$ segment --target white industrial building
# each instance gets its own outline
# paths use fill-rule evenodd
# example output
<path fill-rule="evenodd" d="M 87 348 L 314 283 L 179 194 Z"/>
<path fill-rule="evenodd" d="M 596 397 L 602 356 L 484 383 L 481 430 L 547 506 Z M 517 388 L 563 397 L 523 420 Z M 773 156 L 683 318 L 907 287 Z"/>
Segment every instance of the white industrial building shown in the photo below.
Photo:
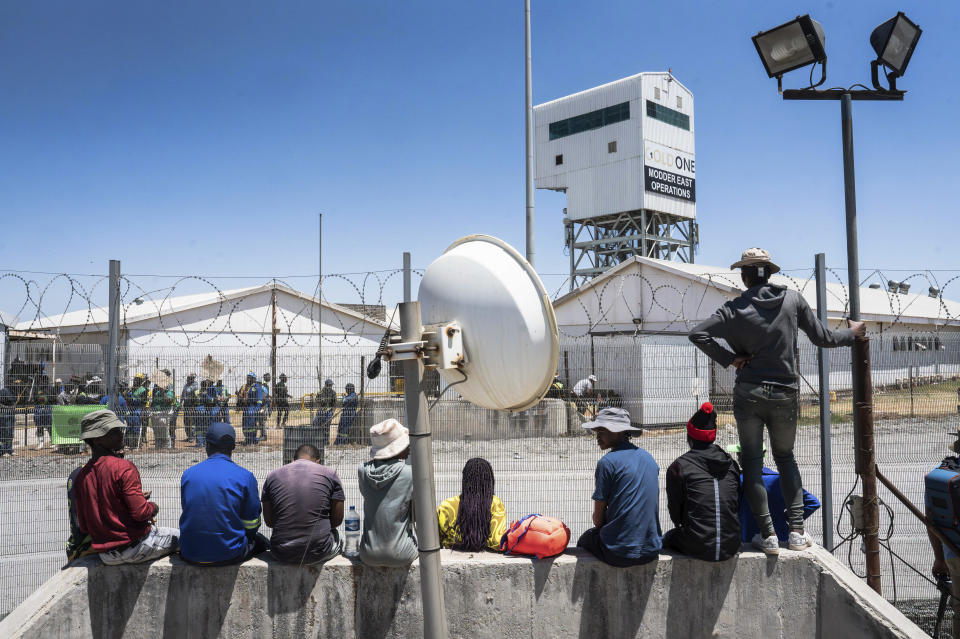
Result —
<path fill-rule="evenodd" d="M 567 372 L 563 368 L 564 356 L 561 352 L 561 372 L 573 380 L 597 373 L 600 387 L 610 389 L 631 400 L 625 403 L 636 421 L 644 424 L 683 423 L 712 392 L 725 392 L 732 386 L 733 370 L 719 368 L 687 340 L 691 329 L 745 289 L 738 270 L 638 257 L 633 257 L 553 302 L 562 336 L 561 349 L 567 348 Z M 926 295 L 892 292 L 884 288 L 861 288 L 861 314 L 871 334 L 872 373 L 875 386 L 891 384 L 910 375 L 960 375 L 960 302 Z M 835 329 L 846 317 L 848 287 L 836 281 L 827 283 L 827 323 Z M 819 385 L 814 346 L 801 336 L 800 370 L 803 377 L 801 392 L 809 395 Z M 813 310 L 817 309 L 815 280 L 778 273 L 770 281 L 799 291 Z M 849 351 L 841 348 L 830 376 L 832 390 L 850 389 Z"/>
<path fill-rule="evenodd" d="M 634 255 L 692 262 L 696 243 L 696 196 L 694 103 L 692 93 L 669 72 L 645 72 L 535 106 L 534 113 L 536 128 L 536 187 L 565 192 L 567 200 L 564 222 L 570 254 L 571 287 L 599 274 Z"/>
<path fill-rule="evenodd" d="M 375 353 L 386 326 L 385 322 L 346 307 L 321 300 L 278 283 L 267 283 L 260 286 L 164 298 L 135 300 L 121 306 L 120 357 L 121 375 L 128 378 L 139 371 L 150 375 L 154 370 L 171 369 L 179 382 L 190 372 L 200 373 L 208 356 L 223 367 L 222 376 L 229 389 L 241 385 L 248 369 L 260 374 L 270 371 L 271 355 L 275 354 L 278 372 L 287 372 L 291 393 L 296 395 L 315 391 L 319 379 L 333 377 L 339 391 L 350 381 L 360 388 L 361 357 L 368 359 Z M 40 354 L 49 361 L 47 372 L 66 380 L 72 375 L 103 374 L 103 353 L 108 341 L 108 308 L 96 307 L 17 323 L 10 332 L 9 359 L 19 356 L 29 363 Z M 385 374 L 377 383 L 389 384 Z M 276 349 L 270 336 L 276 330 Z"/>
<path fill-rule="evenodd" d="M 696 217 L 693 94 L 669 73 L 642 73 L 536 106 L 534 110 L 536 123 L 536 188 L 564 191 L 567 197 L 567 217 L 572 220 L 644 209 L 659 211 L 692 219 Z"/>

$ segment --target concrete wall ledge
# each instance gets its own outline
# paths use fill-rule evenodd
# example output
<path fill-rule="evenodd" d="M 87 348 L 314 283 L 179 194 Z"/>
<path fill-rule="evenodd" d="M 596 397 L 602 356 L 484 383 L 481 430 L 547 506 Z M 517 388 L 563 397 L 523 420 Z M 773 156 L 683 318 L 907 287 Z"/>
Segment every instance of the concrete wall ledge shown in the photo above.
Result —
<path fill-rule="evenodd" d="M 918 638 L 926 635 L 827 552 L 817 548 L 802 552 L 784 552 L 776 559 L 746 550 L 729 561 L 712 564 L 681 556 L 661 555 L 658 561 L 639 567 L 615 569 L 576 549 L 553 559 L 536 560 L 481 553 L 442 552 L 445 605 L 451 636 L 478 639 L 600 638 L 663 637 L 673 638 L 726 637 L 767 639 L 825 637 Z M 417 637 L 423 633 L 418 567 L 395 569 L 372 568 L 339 557 L 321 566 L 301 567 L 277 563 L 268 554 L 239 566 L 200 569 L 173 557 L 149 564 L 109 567 L 90 557 L 55 575 L 0 623 L 0 637 L 116 638 L 167 637 L 323 637 L 372 639 Z"/>

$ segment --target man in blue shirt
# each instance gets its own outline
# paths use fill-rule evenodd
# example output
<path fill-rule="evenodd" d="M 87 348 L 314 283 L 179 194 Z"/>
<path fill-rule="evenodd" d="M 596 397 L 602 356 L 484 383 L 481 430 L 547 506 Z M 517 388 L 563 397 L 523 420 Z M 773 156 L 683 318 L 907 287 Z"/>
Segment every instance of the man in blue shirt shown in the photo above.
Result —
<path fill-rule="evenodd" d="M 767 494 L 769 511 L 776 534 L 780 543 L 788 542 L 790 529 L 787 517 L 786 506 L 780 484 L 780 473 L 763 465 L 762 470 L 762 478 Z M 750 506 L 749 500 L 741 498 L 739 516 L 741 528 L 741 541 L 750 542 L 760 531 Z M 819 500 L 812 494 L 803 488 L 803 520 L 807 519 L 821 507 Z M 739 462 L 741 458 L 741 449 L 739 443 L 727 447 L 727 452 L 736 456 Z M 761 450 L 765 456 L 766 450 L 765 444 Z"/>
<path fill-rule="evenodd" d="M 604 408 L 598 414 L 595 421 L 583 424 L 583 427 L 596 433 L 597 442 L 601 450 L 611 450 L 599 460 L 596 466 L 593 522 L 595 527 L 585 531 L 576 544 L 611 566 L 622 567 L 643 564 L 656 559 L 661 549 L 661 530 L 658 513 L 658 465 L 649 453 L 629 442 L 629 435 L 640 430 L 631 426 L 629 413 L 622 408 Z"/>
<path fill-rule="evenodd" d="M 206 447 L 208 459 L 185 470 L 181 482 L 181 555 L 188 562 L 205 565 L 223 565 L 239 563 L 267 549 L 269 545 L 266 539 L 258 533 L 261 509 L 257 481 L 253 474 L 232 461 L 231 456 L 237 435 L 231 425 L 214 422 L 206 433 Z"/>

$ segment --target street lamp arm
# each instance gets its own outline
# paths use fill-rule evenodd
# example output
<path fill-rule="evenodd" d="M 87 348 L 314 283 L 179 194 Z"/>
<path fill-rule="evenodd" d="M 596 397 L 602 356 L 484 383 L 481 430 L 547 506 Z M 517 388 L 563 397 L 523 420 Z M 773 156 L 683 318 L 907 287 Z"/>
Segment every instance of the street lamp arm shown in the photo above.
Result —
<path fill-rule="evenodd" d="M 906 91 L 899 91 L 832 88 L 823 90 L 803 89 L 798 90 L 794 89 L 783 90 L 782 95 L 784 100 L 841 100 L 844 95 L 849 95 L 852 100 L 865 101 L 902 101 Z"/>

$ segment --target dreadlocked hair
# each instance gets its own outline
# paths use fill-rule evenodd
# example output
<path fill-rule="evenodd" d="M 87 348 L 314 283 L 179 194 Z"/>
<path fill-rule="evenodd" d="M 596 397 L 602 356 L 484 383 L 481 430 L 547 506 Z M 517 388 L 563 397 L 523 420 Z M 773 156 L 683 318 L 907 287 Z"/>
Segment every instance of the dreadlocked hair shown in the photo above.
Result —
<path fill-rule="evenodd" d="M 452 547 L 456 550 L 476 552 L 484 549 L 490 533 L 491 509 L 495 483 L 492 467 L 487 460 L 478 457 L 469 459 L 465 464 L 462 474 L 462 487 L 458 512 L 455 524 L 461 535 L 461 541 Z"/>

